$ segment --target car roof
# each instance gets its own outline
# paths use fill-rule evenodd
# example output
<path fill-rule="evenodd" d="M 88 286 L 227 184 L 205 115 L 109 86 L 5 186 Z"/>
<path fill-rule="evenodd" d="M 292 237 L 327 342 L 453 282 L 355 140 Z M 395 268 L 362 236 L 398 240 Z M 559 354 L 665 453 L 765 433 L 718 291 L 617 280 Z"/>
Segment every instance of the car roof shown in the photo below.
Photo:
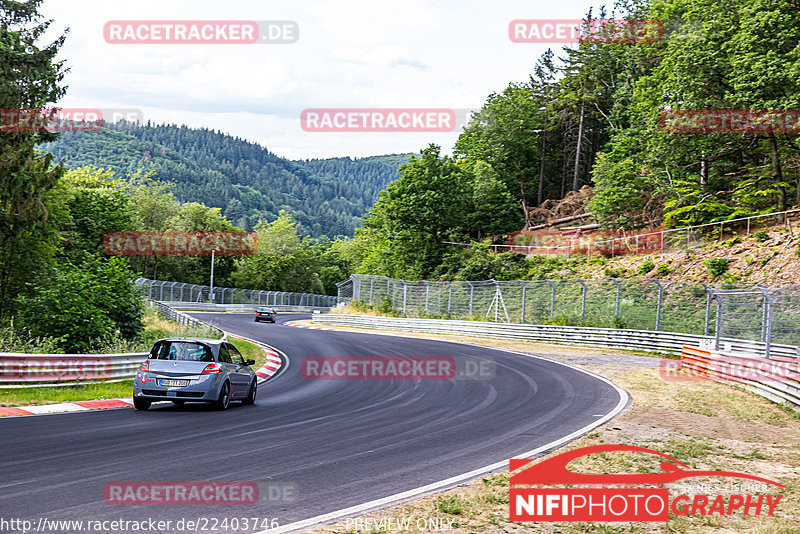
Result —
<path fill-rule="evenodd" d="M 169 341 L 192 342 L 198 342 L 210 345 L 219 345 L 227 341 L 223 339 L 199 338 L 177 337 L 173 337 L 171 338 L 167 338 L 159 339 L 158 342 L 163 341 Z"/>

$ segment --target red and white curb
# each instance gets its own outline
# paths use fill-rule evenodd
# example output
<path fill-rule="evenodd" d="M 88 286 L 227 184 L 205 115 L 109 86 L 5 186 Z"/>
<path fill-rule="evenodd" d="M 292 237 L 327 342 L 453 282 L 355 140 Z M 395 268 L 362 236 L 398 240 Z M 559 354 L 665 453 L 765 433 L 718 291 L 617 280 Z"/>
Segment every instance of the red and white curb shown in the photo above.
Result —
<path fill-rule="evenodd" d="M 81 401 L 77 401 L 53 404 L 41 405 L 35 405 L 16 407 L 0 407 L 0 417 L 7 416 L 22 416 L 39 415 L 55 413 L 74 412 L 109 409 L 124 408 L 130 407 L 134 404 L 132 398 L 116 398 L 112 399 L 104 399 Z"/>
<path fill-rule="evenodd" d="M 282 323 L 287 326 L 302 328 L 320 330 L 334 330 L 333 328 L 317 326 L 298 324 L 295 323 L 291 321 L 289 321 L 289 322 Z"/>
<path fill-rule="evenodd" d="M 283 361 L 280 355 L 275 350 L 270 347 L 259 344 L 264 352 L 266 357 L 266 362 L 256 372 L 259 384 L 264 382 L 278 372 L 283 364 Z"/>

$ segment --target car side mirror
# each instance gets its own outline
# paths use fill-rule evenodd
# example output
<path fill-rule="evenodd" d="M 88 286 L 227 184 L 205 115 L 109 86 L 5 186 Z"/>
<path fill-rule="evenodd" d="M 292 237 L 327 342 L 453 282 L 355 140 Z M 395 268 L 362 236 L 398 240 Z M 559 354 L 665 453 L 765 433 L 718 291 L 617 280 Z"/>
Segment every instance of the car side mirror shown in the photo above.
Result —
<path fill-rule="evenodd" d="M 256 363 L 254 359 L 249 359 L 245 361 L 246 365 L 251 366 L 255 364 Z"/>

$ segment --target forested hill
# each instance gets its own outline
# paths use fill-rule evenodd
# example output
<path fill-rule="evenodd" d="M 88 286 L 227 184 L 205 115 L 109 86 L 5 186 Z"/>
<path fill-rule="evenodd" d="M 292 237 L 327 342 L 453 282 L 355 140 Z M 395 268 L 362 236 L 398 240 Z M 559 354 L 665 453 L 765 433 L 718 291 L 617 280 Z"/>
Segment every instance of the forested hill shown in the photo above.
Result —
<path fill-rule="evenodd" d="M 51 152 L 69 168 L 90 165 L 111 169 L 122 174 L 135 172 L 139 169 L 153 171 L 158 179 L 175 183 L 173 192 L 181 202 L 193 201 L 220 208 L 233 224 L 249 230 L 261 219 L 274 220 L 282 208 L 294 216 L 302 233 L 317 237 L 326 235 L 332 238 L 339 235 L 351 236 L 360 223 L 360 218 L 377 199 L 380 191 L 390 182 L 398 177 L 398 167 L 409 160 L 410 154 L 371 157 L 360 159 L 341 158 L 295 161 L 279 157 L 260 145 L 216 131 L 171 125 L 143 125 L 121 122 L 106 126 L 100 132 L 63 134 L 59 140 L 40 147 Z"/>

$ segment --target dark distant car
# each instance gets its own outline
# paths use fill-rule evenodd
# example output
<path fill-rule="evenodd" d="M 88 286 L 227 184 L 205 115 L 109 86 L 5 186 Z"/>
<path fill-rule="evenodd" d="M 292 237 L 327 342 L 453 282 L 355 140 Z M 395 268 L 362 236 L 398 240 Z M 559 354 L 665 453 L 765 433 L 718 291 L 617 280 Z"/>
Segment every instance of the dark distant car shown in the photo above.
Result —
<path fill-rule="evenodd" d="M 274 309 L 265 307 L 259 307 L 256 312 L 255 318 L 255 322 L 266 321 L 270 322 L 275 323 L 275 318 L 276 314 Z"/>
<path fill-rule="evenodd" d="M 170 401 L 179 406 L 187 402 L 211 402 L 217 409 L 226 410 L 231 400 L 241 400 L 243 404 L 254 405 L 257 392 L 257 377 L 251 366 L 255 364 L 254 359 L 245 360 L 236 348 L 224 339 L 180 338 L 169 338 L 156 341 L 146 361 L 141 364 L 135 377 L 133 395 L 134 407 L 139 410 L 147 410 L 154 401 Z"/>

